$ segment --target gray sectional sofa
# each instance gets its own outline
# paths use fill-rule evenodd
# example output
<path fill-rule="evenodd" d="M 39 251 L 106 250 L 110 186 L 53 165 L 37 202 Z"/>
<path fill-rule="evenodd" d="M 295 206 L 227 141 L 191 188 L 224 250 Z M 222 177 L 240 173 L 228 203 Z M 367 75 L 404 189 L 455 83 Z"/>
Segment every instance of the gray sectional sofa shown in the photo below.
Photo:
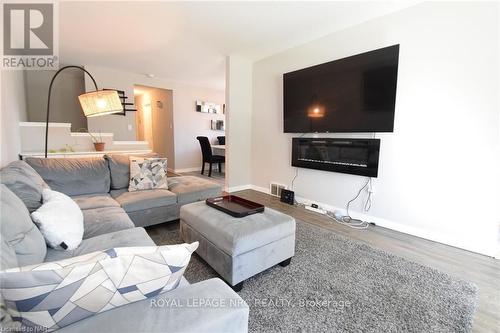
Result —
<path fill-rule="evenodd" d="M 107 155 L 102 158 L 60 158 L 56 159 L 26 158 L 25 162 L 33 168 L 53 190 L 64 193 L 72 197 L 84 211 L 86 218 L 86 224 L 94 224 L 93 217 L 95 212 L 87 212 L 88 210 L 99 209 L 98 215 L 109 216 L 106 220 L 96 221 L 100 225 L 105 225 L 109 222 L 121 220 L 125 225 L 126 215 L 130 218 L 134 225 L 142 227 L 178 219 L 181 205 L 206 199 L 206 198 L 220 195 L 222 190 L 219 184 L 200 178 L 191 176 L 173 177 L 168 178 L 169 189 L 129 192 L 129 156 L 116 154 L 114 155 Z"/>
<path fill-rule="evenodd" d="M 30 158 L 25 161 L 15 161 L 0 170 L 1 228 L 1 254 L 0 269 L 4 269 L 63 259 L 114 247 L 155 245 L 142 226 L 171 221 L 179 218 L 179 210 L 182 205 L 221 194 L 220 185 L 195 177 L 169 177 L 169 190 L 128 192 L 128 156 L 113 155 L 102 158 L 70 159 L 40 159 Z M 247 332 L 249 308 L 236 293 L 220 279 L 211 279 L 190 285 L 184 278 L 181 285 L 173 291 L 155 297 L 107 311 L 65 327 L 60 331 L 75 332 L 105 331 L 113 332 Z M 29 213 L 41 206 L 41 195 L 44 185 L 73 197 L 82 210 L 84 217 L 84 238 L 77 250 L 63 251 L 47 248 L 40 232 L 31 220 Z M 177 304 L 188 304 L 193 298 L 227 300 L 231 306 L 221 307 L 151 307 L 152 304 L 165 304 L 165 299 L 175 299 Z"/>

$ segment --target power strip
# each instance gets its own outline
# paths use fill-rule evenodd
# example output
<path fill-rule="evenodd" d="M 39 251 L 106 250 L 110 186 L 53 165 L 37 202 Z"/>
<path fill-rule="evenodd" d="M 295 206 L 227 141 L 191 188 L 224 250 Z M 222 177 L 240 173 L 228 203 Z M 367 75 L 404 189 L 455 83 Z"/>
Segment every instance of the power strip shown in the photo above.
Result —
<path fill-rule="evenodd" d="M 324 210 L 320 208 L 316 208 L 309 206 L 305 206 L 305 209 L 311 211 L 322 214 L 326 214 L 326 210 Z"/>

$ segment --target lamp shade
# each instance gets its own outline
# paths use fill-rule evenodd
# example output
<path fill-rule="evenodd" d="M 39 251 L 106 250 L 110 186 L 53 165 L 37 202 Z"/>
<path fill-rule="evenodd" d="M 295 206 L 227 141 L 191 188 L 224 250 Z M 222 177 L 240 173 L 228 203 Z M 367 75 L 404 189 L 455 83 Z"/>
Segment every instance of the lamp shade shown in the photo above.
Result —
<path fill-rule="evenodd" d="M 92 117 L 106 115 L 116 113 L 123 112 L 123 106 L 119 97 L 117 91 L 111 90 L 99 90 L 97 91 L 91 92 L 83 94 L 78 97 L 82 108 L 84 113 L 86 117 Z"/>

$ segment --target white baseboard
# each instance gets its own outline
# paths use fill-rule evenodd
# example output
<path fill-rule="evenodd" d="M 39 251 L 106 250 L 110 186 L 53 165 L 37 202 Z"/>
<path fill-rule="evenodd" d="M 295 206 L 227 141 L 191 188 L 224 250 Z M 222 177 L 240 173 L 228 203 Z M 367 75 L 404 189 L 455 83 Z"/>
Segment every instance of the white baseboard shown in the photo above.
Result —
<path fill-rule="evenodd" d="M 244 190 L 252 189 L 252 185 L 248 184 L 247 185 L 243 185 L 231 187 L 226 187 L 225 190 L 226 192 L 231 193 Z"/>
<path fill-rule="evenodd" d="M 173 172 L 178 173 L 192 172 L 197 171 L 201 171 L 201 168 L 199 167 L 194 167 L 190 168 L 176 169 L 174 169 Z"/>
<path fill-rule="evenodd" d="M 471 244 L 466 236 L 463 238 L 459 238 L 448 235 L 406 225 L 393 221 L 365 214 L 357 212 L 350 212 L 350 215 L 354 218 L 363 220 L 373 222 L 378 226 L 429 240 L 470 251 L 485 255 L 492 257 L 498 256 L 495 249 L 483 244 Z M 345 212 L 345 208 L 337 207 L 298 196 L 295 196 L 296 200 L 302 203 L 309 204 L 313 203 L 317 204 L 324 209 L 331 211 L 340 210 Z M 269 194 L 269 189 L 253 185 L 249 185 L 251 189 L 268 194 Z"/>
<path fill-rule="evenodd" d="M 270 194 L 270 189 L 268 188 L 261 187 L 254 185 L 250 185 L 251 187 L 251 189 L 261 192 L 268 194 Z"/>

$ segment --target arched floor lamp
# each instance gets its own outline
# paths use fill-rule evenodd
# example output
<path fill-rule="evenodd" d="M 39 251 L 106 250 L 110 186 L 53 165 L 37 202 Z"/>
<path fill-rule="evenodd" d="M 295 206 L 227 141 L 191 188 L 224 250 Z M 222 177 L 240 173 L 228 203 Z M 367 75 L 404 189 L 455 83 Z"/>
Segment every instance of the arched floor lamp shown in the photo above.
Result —
<path fill-rule="evenodd" d="M 48 139 L 49 123 L 50 103 L 52 86 L 57 76 L 63 71 L 70 68 L 74 68 L 82 70 L 85 73 L 89 75 L 95 87 L 95 91 L 89 92 L 78 96 L 84 114 L 87 118 L 123 112 L 123 106 L 116 90 L 99 90 L 95 80 L 91 74 L 85 69 L 79 66 L 70 65 L 61 68 L 56 72 L 51 81 L 49 86 L 46 117 L 45 142 L 45 159 L 48 155 Z"/>

